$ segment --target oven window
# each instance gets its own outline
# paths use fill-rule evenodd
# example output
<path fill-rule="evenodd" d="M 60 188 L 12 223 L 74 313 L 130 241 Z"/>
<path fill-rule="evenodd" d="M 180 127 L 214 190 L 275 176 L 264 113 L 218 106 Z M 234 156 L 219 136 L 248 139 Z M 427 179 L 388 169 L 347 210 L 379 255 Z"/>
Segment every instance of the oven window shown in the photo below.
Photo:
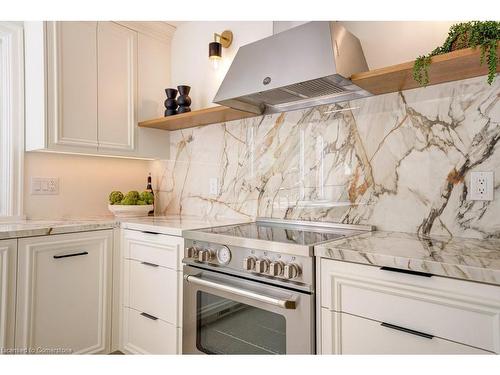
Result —
<path fill-rule="evenodd" d="M 286 354 L 286 321 L 284 316 L 271 312 L 204 292 L 197 291 L 197 350 L 210 354 Z"/>

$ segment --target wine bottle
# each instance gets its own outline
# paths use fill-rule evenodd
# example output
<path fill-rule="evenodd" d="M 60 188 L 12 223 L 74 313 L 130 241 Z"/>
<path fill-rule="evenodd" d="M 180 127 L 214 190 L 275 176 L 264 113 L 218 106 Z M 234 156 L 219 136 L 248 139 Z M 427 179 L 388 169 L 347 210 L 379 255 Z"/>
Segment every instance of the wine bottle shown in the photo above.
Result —
<path fill-rule="evenodd" d="M 149 173 L 147 180 L 147 185 L 146 190 L 150 192 L 153 196 L 153 208 L 152 210 L 148 212 L 148 216 L 154 216 L 154 192 L 152 186 L 152 180 L 151 173 Z"/>

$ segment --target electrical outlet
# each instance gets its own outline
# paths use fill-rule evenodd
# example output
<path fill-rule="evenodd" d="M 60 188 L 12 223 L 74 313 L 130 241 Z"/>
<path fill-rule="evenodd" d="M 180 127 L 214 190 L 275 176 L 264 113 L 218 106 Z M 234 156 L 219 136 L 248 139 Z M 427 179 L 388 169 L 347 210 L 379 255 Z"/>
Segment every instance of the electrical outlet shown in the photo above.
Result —
<path fill-rule="evenodd" d="M 470 179 L 470 187 L 469 200 L 486 201 L 492 201 L 494 193 L 494 172 L 471 172 Z"/>
<path fill-rule="evenodd" d="M 209 194 L 212 195 L 218 195 L 219 191 L 218 182 L 218 178 L 213 177 L 215 178 L 209 178 Z"/>
<path fill-rule="evenodd" d="M 31 195 L 59 195 L 59 178 L 51 178 L 31 177 Z"/>

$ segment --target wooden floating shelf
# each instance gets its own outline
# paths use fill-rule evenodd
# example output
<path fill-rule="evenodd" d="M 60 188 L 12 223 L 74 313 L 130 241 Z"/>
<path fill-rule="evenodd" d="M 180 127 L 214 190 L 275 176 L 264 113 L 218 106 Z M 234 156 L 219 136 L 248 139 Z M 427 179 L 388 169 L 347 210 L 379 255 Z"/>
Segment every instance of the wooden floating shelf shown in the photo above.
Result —
<path fill-rule="evenodd" d="M 429 75 L 429 85 L 437 84 L 471 78 L 488 74 L 488 67 L 486 61 L 480 66 L 480 47 L 474 49 L 470 48 L 458 50 L 448 53 L 432 57 L 432 62 L 428 69 Z M 375 95 L 406 90 L 421 87 L 413 78 L 413 69 L 414 61 L 409 62 L 356 74 L 350 77 L 353 83 Z M 500 56 L 500 47 L 497 46 L 497 50 Z M 497 72 L 500 71 L 500 63 L 497 67 Z"/>
<path fill-rule="evenodd" d="M 433 57 L 429 70 L 429 85 L 437 84 L 471 78 L 488 74 L 488 68 L 486 62 L 480 65 L 480 48 L 473 49 L 468 48 Z M 360 73 L 351 76 L 352 82 L 375 95 L 377 95 L 422 87 L 413 79 L 413 61 Z M 139 123 L 139 127 L 154 128 L 165 130 L 176 130 L 248 118 L 257 116 L 256 114 L 237 110 L 222 106 L 208 108 L 152 120 L 144 121 Z M 500 57 L 500 45 L 496 49 Z M 497 72 L 500 72 L 500 65 L 497 65 Z"/>
<path fill-rule="evenodd" d="M 140 127 L 154 128 L 166 130 L 177 130 L 200 126 L 224 122 L 257 116 L 256 114 L 237 110 L 222 106 L 215 106 L 217 107 L 212 107 L 174 115 L 152 120 L 144 121 L 139 123 Z"/>

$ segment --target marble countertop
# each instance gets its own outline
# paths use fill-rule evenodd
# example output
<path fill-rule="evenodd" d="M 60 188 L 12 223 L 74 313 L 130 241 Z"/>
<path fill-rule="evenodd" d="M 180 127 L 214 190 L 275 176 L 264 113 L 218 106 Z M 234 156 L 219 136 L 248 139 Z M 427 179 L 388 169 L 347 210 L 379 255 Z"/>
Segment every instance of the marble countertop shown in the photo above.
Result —
<path fill-rule="evenodd" d="M 500 239 L 482 239 L 426 237 L 422 238 L 415 234 L 392 232 L 375 231 L 326 243 L 315 248 L 315 255 L 321 257 L 344 261 L 380 266 L 384 266 L 430 273 L 436 275 L 500 285 Z"/>
<path fill-rule="evenodd" d="M 0 222 L 0 239 L 18 238 L 25 237 L 41 236 L 59 234 L 106 229 L 110 229 L 117 226 L 117 221 L 113 219 L 97 219 L 93 220 L 24 220 L 12 222 Z"/>
<path fill-rule="evenodd" d="M 209 227 L 242 223 L 242 220 L 226 219 L 206 219 L 190 216 L 163 216 L 161 217 L 127 218 L 111 218 L 76 220 L 23 220 L 12 222 L 0 222 L 0 239 L 18 238 L 59 234 L 88 231 L 107 229 L 118 227 L 146 231 L 150 231 L 170 235 L 181 236 L 183 230 L 199 229 Z"/>
<path fill-rule="evenodd" d="M 407 233 L 374 231 L 359 235 L 325 243 L 315 247 L 315 255 L 320 257 L 378 266 L 385 266 L 430 273 L 436 275 L 500 285 L 500 239 L 478 239 L 434 237 L 430 238 Z M 162 217 L 128 218 L 117 219 L 109 218 L 86 220 L 26 220 L 9 223 L 0 223 L 0 239 L 18 238 L 59 234 L 116 228 L 117 227 L 160 233 L 168 235 L 181 236 L 184 230 L 189 230 L 242 223 L 246 221 L 231 219 L 207 219 L 190 216 L 164 216 Z"/>
<path fill-rule="evenodd" d="M 208 219 L 191 216 L 165 216 L 161 217 L 133 218 L 120 219 L 122 228 L 146 231 L 151 231 L 168 235 L 181 236 L 184 230 L 189 230 L 207 228 L 211 227 L 244 223 L 245 221 L 234 219 L 229 219 L 225 218 L 219 219 Z"/>

